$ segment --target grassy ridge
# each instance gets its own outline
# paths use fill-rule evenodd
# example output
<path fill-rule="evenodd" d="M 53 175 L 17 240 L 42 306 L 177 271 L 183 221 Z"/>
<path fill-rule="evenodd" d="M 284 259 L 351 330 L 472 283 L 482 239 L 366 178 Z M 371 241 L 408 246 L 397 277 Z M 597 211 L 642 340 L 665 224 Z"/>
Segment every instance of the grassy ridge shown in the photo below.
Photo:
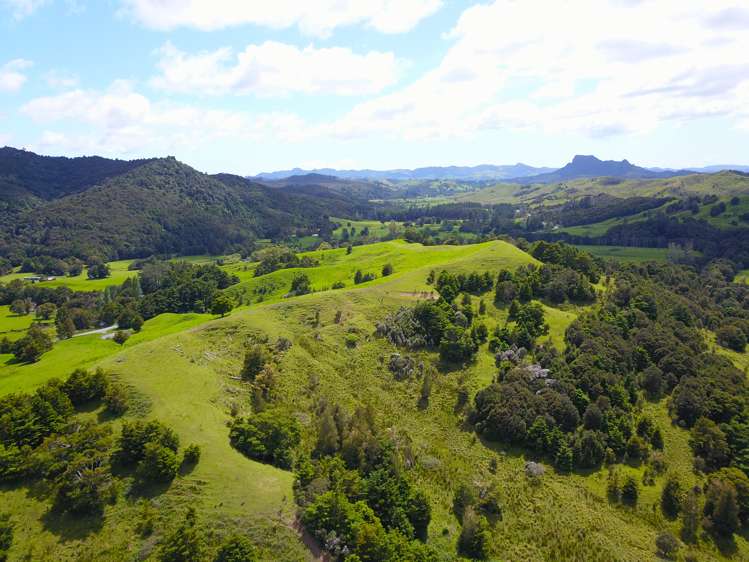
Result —
<path fill-rule="evenodd" d="M 238 275 L 243 281 L 229 289 L 230 294 L 246 302 L 274 302 L 280 300 L 289 290 L 292 278 L 300 273 L 307 274 L 315 291 L 329 289 L 335 282 L 342 282 L 348 289 L 354 285 L 353 279 L 356 271 L 360 270 L 364 273 L 375 273 L 379 278 L 360 286 L 371 286 L 400 279 L 403 275 L 420 269 L 425 271 L 418 284 L 406 283 L 403 287 L 404 291 L 432 290 L 424 281 L 429 269 L 438 269 L 448 264 L 453 271 L 469 271 L 475 269 L 482 271 L 492 271 L 502 267 L 515 267 L 522 264 L 536 262 L 533 258 L 507 243 L 499 241 L 460 246 L 427 246 L 406 243 L 402 239 L 374 244 L 354 247 L 350 255 L 345 248 L 300 254 L 318 260 L 320 266 L 312 268 L 294 268 L 281 270 L 259 277 L 254 277 L 254 265 L 224 266 L 226 270 Z M 388 262 L 395 269 L 392 277 L 384 278 L 380 277 L 382 268 Z"/>

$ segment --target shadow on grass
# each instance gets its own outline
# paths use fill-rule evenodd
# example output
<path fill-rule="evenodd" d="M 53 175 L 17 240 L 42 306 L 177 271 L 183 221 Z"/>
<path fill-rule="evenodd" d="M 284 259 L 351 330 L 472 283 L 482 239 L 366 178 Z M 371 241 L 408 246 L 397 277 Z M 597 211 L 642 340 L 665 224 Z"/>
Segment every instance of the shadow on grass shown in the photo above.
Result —
<path fill-rule="evenodd" d="M 55 535 L 59 537 L 64 541 L 80 540 L 92 534 L 98 533 L 102 529 L 104 520 L 102 515 L 78 516 L 50 509 L 41 519 L 44 528 Z"/>
<path fill-rule="evenodd" d="M 128 499 L 152 499 L 165 493 L 171 486 L 172 482 L 162 482 L 154 483 L 135 480 L 127 493 Z"/>
<path fill-rule="evenodd" d="M 194 461 L 192 462 L 185 460 L 183 460 L 179 468 L 179 476 L 185 476 L 191 474 L 195 469 L 198 463 Z"/>

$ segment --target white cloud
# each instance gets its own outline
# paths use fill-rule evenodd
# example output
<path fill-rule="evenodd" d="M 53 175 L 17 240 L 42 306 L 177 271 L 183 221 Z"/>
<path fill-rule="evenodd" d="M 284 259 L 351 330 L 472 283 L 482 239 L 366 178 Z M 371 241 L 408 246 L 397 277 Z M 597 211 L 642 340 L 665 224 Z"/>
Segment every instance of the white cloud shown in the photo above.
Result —
<path fill-rule="evenodd" d="M 54 70 L 46 73 L 45 76 L 45 80 L 50 87 L 56 89 L 68 89 L 77 87 L 79 83 L 79 79 L 77 75 L 64 71 Z"/>
<path fill-rule="evenodd" d="M 29 61 L 24 59 L 14 59 L 0 67 L 0 92 L 15 92 L 19 90 L 27 80 L 27 78 L 23 71 L 29 68 L 33 64 Z"/>
<path fill-rule="evenodd" d="M 21 107 L 20 112 L 46 128 L 33 148 L 53 153 L 92 153 L 115 156 L 136 155 L 146 156 L 161 153 L 173 153 L 179 148 L 194 148 L 207 145 L 218 139 L 229 138 L 238 142 L 258 141 L 272 137 L 287 140 L 296 140 L 294 131 L 302 125 L 301 120 L 292 115 L 280 113 L 258 116 L 243 112 L 209 109 L 188 105 L 151 100 L 134 89 L 132 84 L 126 81 L 116 81 L 105 91 L 77 89 L 55 95 L 35 98 Z"/>
<path fill-rule="evenodd" d="M 327 37 L 335 28 L 362 24 L 384 33 L 403 33 L 415 27 L 420 21 L 438 10 L 442 4 L 441 0 L 278 0 L 271 2 L 260 0 L 122 0 L 125 13 L 148 27 L 161 30 L 169 30 L 181 27 L 190 27 L 208 31 L 244 24 L 253 24 L 278 29 L 296 26 L 305 34 Z"/>
<path fill-rule="evenodd" d="M 453 42 L 438 66 L 401 90 L 363 102 L 336 122 L 305 129 L 309 135 L 329 135 L 343 138 L 384 134 L 408 139 L 458 137 L 489 129 L 528 129 L 536 131 L 584 133 L 595 137 L 649 131 L 666 121 L 679 122 L 722 114 L 737 123 L 749 121 L 749 107 L 745 94 L 749 79 L 749 12 L 740 0 L 715 0 L 708 4 L 694 0 L 572 0 L 564 2 L 498 0 L 468 8 L 444 39 Z"/>
<path fill-rule="evenodd" d="M 38 9 L 49 2 L 49 0 L 0 0 L 0 5 L 12 11 L 14 18 L 21 19 L 30 15 Z"/>
<path fill-rule="evenodd" d="M 282 95 L 293 92 L 316 94 L 359 95 L 377 93 L 396 81 L 399 66 L 394 54 L 374 51 L 359 55 L 346 48 L 317 48 L 310 46 L 303 49 L 271 40 L 259 45 L 250 45 L 236 55 L 228 48 L 191 55 L 180 51 L 168 42 L 158 51 L 161 57 L 158 65 L 162 73 L 152 80 L 152 85 L 160 89 L 172 92 L 218 95 L 223 94 L 254 94 L 262 96 Z"/>

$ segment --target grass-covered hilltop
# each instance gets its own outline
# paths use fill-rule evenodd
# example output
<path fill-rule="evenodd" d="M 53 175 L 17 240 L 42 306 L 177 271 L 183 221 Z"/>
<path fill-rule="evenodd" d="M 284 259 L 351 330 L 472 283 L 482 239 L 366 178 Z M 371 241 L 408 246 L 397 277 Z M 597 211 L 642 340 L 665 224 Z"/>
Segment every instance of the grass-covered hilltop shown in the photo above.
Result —
<path fill-rule="evenodd" d="M 122 161 L 50 159 L 7 149 L 0 157 L 4 222 L 0 252 L 0 560 L 311 561 L 371 562 L 476 560 L 533 561 L 749 560 L 749 299 L 745 176 L 738 174 L 569 179 L 545 170 L 543 183 L 339 179 L 322 176 L 261 182 L 227 175 L 206 176 L 172 159 Z"/>

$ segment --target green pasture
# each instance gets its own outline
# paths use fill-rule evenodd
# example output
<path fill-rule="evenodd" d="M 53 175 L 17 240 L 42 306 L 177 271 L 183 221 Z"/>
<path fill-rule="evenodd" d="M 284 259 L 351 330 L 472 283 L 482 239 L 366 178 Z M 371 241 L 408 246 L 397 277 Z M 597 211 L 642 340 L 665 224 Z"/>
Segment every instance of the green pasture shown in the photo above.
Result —
<path fill-rule="evenodd" d="M 576 247 L 598 257 L 606 259 L 612 259 L 624 262 L 667 261 L 668 252 L 668 248 L 648 248 L 617 246 L 575 245 Z"/>

